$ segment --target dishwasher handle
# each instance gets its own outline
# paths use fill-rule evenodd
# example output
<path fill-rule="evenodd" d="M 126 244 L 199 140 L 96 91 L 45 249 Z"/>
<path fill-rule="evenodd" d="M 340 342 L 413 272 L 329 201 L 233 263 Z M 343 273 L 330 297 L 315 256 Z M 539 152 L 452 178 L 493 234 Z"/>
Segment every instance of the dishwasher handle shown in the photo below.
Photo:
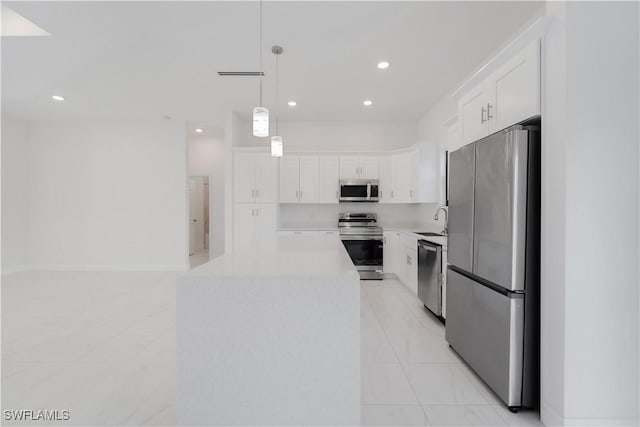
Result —
<path fill-rule="evenodd" d="M 436 246 L 423 242 L 418 242 L 418 246 L 422 249 L 429 251 L 436 252 L 438 251 L 438 248 Z"/>

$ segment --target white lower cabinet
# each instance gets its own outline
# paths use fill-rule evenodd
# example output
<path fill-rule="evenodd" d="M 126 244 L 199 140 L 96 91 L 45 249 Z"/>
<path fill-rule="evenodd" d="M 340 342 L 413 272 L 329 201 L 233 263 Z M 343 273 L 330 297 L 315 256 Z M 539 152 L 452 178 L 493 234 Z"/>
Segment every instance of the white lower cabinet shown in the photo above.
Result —
<path fill-rule="evenodd" d="M 384 272 L 395 274 L 402 283 L 417 296 L 417 276 L 418 272 L 417 257 L 417 238 L 409 234 L 397 231 L 384 231 L 384 247 L 383 254 Z"/>
<path fill-rule="evenodd" d="M 233 229 L 233 244 L 234 250 L 244 250 L 256 247 L 265 246 L 274 242 L 276 234 L 276 204 L 260 204 L 238 203 L 234 206 Z"/>

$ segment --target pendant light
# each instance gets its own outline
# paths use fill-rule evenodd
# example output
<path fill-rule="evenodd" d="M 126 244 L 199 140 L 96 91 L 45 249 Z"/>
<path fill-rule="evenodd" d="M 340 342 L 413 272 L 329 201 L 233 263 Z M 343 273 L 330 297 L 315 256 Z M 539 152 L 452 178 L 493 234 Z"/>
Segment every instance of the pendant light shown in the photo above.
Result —
<path fill-rule="evenodd" d="M 279 56 L 283 53 L 283 48 L 279 46 L 272 46 L 272 52 L 275 56 L 276 60 L 276 98 L 275 96 L 276 104 L 276 135 L 271 137 L 271 153 L 272 157 L 283 157 L 283 140 L 282 136 L 279 136 Z"/>
<path fill-rule="evenodd" d="M 262 0 L 260 2 L 260 12 L 259 35 L 259 49 L 260 73 L 259 106 L 253 109 L 253 135 L 257 137 L 267 137 L 269 134 L 269 110 L 262 106 L 263 97 L 262 94 L 263 72 L 262 55 L 262 7 L 263 9 Z"/>

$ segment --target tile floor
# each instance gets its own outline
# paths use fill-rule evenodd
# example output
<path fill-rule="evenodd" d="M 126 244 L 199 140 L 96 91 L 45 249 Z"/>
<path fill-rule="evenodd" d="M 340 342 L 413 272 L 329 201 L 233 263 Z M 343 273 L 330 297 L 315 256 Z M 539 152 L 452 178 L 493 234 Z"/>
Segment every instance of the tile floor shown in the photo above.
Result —
<path fill-rule="evenodd" d="M 72 418 L 57 425 L 175 425 L 175 273 L 25 272 L 2 278 L 2 409 L 68 409 Z M 401 283 L 394 280 L 362 281 L 362 420 L 364 425 L 479 426 L 541 426 L 537 413 L 530 411 L 512 414 L 499 404 L 497 399 L 448 347 L 444 339 L 444 328 Z M 47 425 L 46 421 L 21 425 Z M 2 425 L 17 424 L 3 420 Z"/>

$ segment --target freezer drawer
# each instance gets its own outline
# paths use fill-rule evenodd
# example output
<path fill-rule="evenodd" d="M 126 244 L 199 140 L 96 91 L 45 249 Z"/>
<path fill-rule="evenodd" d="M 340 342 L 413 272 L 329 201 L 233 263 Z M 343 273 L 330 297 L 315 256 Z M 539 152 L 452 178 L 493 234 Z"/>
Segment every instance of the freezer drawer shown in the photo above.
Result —
<path fill-rule="evenodd" d="M 447 293 L 446 298 L 447 308 L 446 339 L 454 349 L 508 406 L 515 407 L 526 405 L 522 402 L 523 378 L 524 312 L 524 294 L 515 294 L 511 297 L 502 294 L 449 269 L 447 279 Z"/>

